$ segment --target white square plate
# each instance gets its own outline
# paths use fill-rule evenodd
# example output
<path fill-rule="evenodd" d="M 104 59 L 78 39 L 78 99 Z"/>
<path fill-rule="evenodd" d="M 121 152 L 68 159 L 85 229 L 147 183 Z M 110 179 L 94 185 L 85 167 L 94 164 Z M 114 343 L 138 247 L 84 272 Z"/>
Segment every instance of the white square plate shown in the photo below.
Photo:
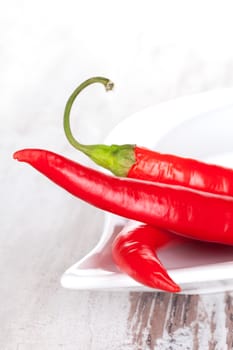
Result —
<path fill-rule="evenodd" d="M 110 134 L 104 142 L 108 144 L 115 143 L 119 144 L 126 143 L 131 143 L 155 149 L 161 152 L 175 154 L 194 158 L 217 164 L 233 167 L 233 89 L 221 89 L 180 98 L 148 108 L 133 115 L 121 122 Z M 218 292 L 233 289 L 233 248 L 221 245 L 202 243 L 193 241 L 172 250 L 164 248 L 159 255 L 163 263 L 167 268 L 170 275 L 182 288 L 182 293 L 190 294 Z M 65 272 L 60 281 L 65 288 L 78 289 L 92 289 L 137 291 L 150 291 L 153 290 L 144 286 L 118 271 L 111 257 L 111 242 L 125 221 L 121 218 L 105 213 L 106 220 L 102 235 L 98 244 L 91 252 Z"/>

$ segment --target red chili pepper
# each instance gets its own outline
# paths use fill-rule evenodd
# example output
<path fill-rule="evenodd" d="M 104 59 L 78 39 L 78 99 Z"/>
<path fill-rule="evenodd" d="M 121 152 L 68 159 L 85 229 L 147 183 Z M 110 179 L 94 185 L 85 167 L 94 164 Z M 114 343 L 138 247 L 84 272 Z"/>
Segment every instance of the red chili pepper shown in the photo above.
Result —
<path fill-rule="evenodd" d="M 127 274 L 138 282 L 151 288 L 155 288 L 170 292 L 179 292 L 181 289 L 171 278 L 155 252 L 160 248 L 168 244 L 180 243 L 181 238 L 176 235 L 172 234 L 167 231 L 162 230 L 149 225 L 141 224 L 132 224 L 125 226 L 115 239 L 112 245 L 112 252 L 113 258 L 120 271 Z"/>
<path fill-rule="evenodd" d="M 103 210 L 108 211 L 123 217 L 152 225 L 192 238 L 205 241 L 215 242 L 233 245 L 233 198 L 228 196 L 221 196 L 203 192 L 191 190 L 183 187 L 162 184 L 117 177 L 104 174 L 96 170 L 83 166 L 57 154 L 45 150 L 29 149 L 19 151 L 14 154 L 14 158 L 28 163 L 59 185 L 75 196 Z"/>
<path fill-rule="evenodd" d="M 87 80 L 76 89 L 70 97 L 66 105 L 64 115 L 64 129 L 68 140 L 75 148 L 83 152 L 99 165 L 109 170 L 116 175 L 120 176 L 183 186 L 211 193 L 233 195 L 233 170 L 222 166 L 212 165 L 196 160 L 168 154 L 162 154 L 145 148 L 127 144 L 123 145 L 84 145 L 78 142 L 72 134 L 69 121 L 71 108 L 75 99 L 82 90 L 89 85 L 97 82 L 102 83 L 108 91 L 114 86 L 107 78 L 98 77 Z"/>

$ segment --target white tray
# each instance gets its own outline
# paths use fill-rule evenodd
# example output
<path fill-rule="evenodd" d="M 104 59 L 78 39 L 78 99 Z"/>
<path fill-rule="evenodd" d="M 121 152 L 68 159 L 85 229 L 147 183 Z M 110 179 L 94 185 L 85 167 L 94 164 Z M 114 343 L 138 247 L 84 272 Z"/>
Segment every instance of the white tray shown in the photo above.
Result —
<path fill-rule="evenodd" d="M 233 167 L 233 89 L 223 89 L 180 98 L 148 108 L 133 115 L 121 122 L 110 134 L 104 142 L 108 144 L 115 143 L 133 143 L 155 149 L 161 152 L 186 156 Z M 163 263 L 167 268 L 170 275 L 181 287 L 184 294 L 195 294 L 225 291 L 233 289 L 233 247 L 202 243 L 193 241 L 170 251 L 164 248 L 159 255 Z M 89 289 L 139 291 L 150 291 L 153 290 L 144 286 L 118 271 L 111 257 L 111 242 L 118 231 L 125 222 L 122 218 L 104 213 L 105 217 L 105 223 L 100 241 L 94 249 L 81 260 L 67 270 L 61 278 L 61 284 L 66 288 L 81 290 Z"/>

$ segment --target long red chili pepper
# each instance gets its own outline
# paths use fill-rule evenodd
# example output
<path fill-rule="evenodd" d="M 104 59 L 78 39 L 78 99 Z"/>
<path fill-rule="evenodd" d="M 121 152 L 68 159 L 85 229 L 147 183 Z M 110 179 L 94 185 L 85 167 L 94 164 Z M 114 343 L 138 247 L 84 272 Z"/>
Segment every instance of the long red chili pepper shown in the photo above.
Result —
<path fill-rule="evenodd" d="M 84 145 L 78 142 L 74 137 L 71 131 L 70 124 L 70 111 L 75 99 L 82 90 L 89 85 L 97 82 L 103 84 L 108 91 L 113 87 L 113 83 L 107 79 L 102 77 L 97 77 L 88 80 L 81 84 L 73 93 L 70 97 L 66 105 L 64 115 L 64 129 L 68 140 L 75 148 L 83 152 L 99 165 L 109 170 L 117 176 L 121 176 L 176 185 L 179 185 L 195 189 L 218 194 L 224 194 L 233 195 L 233 170 L 222 166 L 212 165 L 196 160 L 168 154 L 163 154 L 141 147 L 134 145 L 127 144 L 123 145 Z"/>
<path fill-rule="evenodd" d="M 181 241 L 181 237 L 155 227 L 149 225 L 134 223 L 125 226 L 115 239 L 112 245 L 112 255 L 114 260 L 120 271 L 127 274 L 135 280 L 144 285 L 153 288 L 155 288 L 170 292 L 179 292 L 181 289 L 171 278 L 162 264 L 156 253 L 158 249 L 165 246 L 169 243 L 170 244 L 178 243 Z"/>
<path fill-rule="evenodd" d="M 20 150 L 14 154 L 14 158 L 28 163 L 59 185 L 75 196 L 99 208 L 127 218 L 142 222 L 178 233 L 185 236 L 196 239 L 233 245 L 233 198 L 228 196 L 221 196 L 174 186 L 123 178 L 107 175 L 93 169 L 88 168 L 55 153 L 43 150 L 33 149 Z"/>

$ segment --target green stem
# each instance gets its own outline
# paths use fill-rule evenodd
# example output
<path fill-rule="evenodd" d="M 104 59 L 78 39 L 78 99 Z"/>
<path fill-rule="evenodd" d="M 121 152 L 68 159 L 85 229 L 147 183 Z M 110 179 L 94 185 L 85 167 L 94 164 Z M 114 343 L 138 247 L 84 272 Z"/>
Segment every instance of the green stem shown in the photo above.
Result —
<path fill-rule="evenodd" d="M 105 87 L 106 91 L 112 90 L 114 85 L 109 79 L 102 77 L 95 77 L 87 80 L 77 87 L 71 95 L 68 100 L 65 107 L 63 123 L 65 134 L 70 144 L 93 160 L 97 164 L 109 170 L 113 173 L 118 176 L 127 176 L 129 170 L 134 163 L 135 162 L 134 145 L 105 145 L 100 144 L 94 145 L 86 145 L 82 144 L 73 136 L 70 125 L 70 114 L 72 106 L 76 98 L 83 89 L 90 85 L 94 83 L 102 83 Z"/>
<path fill-rule="evenodd" d="M 76 98 L 80 93 L 83 90 L 90 85 L 95 83 L 99 83 L 103 84 L 107 92 L 113 89 L 114 85 L 109 79 L 102 77 L 94 77 L 85 81 L 76 88 L 69 98 L 67 102 L 65 107 L 63 123 L 65 134 L 68 140 L 72 146 L 81 151 L 84 151 L 85 146 L 78 142 L 73 135 L 71 130 L 70 123 L 70 115 L 71 109 Z"/>

